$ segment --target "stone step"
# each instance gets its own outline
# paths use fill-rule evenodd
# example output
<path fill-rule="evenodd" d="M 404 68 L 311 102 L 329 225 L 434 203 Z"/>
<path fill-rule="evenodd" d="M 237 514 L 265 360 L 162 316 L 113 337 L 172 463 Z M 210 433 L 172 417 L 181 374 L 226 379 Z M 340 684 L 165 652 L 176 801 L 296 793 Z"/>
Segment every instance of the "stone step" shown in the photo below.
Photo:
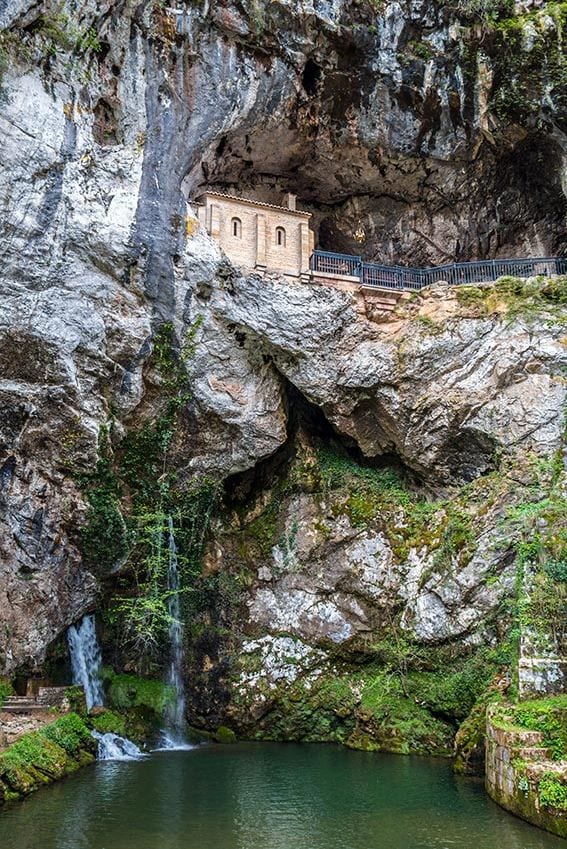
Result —
<path fill-rule="evenodd" d="M 45 712 L 47 706 L 35 703 L 25 705 L 10 705 L 4 704 L 0 710 L 2 712 L 13 714 L 23 714 L 37 712 Z"/>
<path fill-rule="evenodd" d="M 551 759 L 552 753 L 550 749 L 545 747 L 531 746 L 529 747 L 521 748 L 521 757 L 526 760 L 538 761 Z"/>
<path fill-rule="evenodd" d="M 544 740 L 544 736 L 542 732 L 525 729 L 517 727 L 505 728 L 490 724 L 487 730 L 489 738 L 495 741 L 498 745 L 516 749 L 522 749 L 541 748 Z"/>

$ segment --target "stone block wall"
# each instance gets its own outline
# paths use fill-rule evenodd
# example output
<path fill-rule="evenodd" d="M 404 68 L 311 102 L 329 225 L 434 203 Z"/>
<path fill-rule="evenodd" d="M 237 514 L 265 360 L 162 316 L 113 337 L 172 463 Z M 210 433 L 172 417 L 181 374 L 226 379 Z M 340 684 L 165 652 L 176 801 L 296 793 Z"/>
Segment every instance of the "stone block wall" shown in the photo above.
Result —
<path fill-rule="evenodd" d="M 200 222 L 211 236 L 217 240 L 231 261 L 236 265 L 245 269 L 280 273 L 296 279 L 309 274 L 309 262 L 314 244 L 314 234 L 309 228 L 310 213 L 208 191 L 199 199 L 198 216 Z M 284 233 L 282 243 L 278 243 L 278 228 Z M 233 223 L 237 222 L 237 234 L 233 229 Z"/>
<path fill-rule="evenodd" d="M 39 688 L 37 699 L 38 703 L 51 707 L 55 707 L 63 711 L 70 710 L 70 704 L 68 696 L 68 686 L 45 686 Z"/>
<path fill-rule="evenodd" d="M 537 634 L 524 627 L 520 642 L 520 654 L 518 664 L 518 679 L 519 695 L 521 699 L 542 695 L 546 696 L 560 694 L 567 691 L 567 659 L 564 646 L 548 637 L 545 650 L 542 650 L 541 641 Z"/>
<path fill-rule="evenodd" d="M 567 810 L 555 809 L 542 802 L 542 782 L 548 782 L 551 776 L 563 786 L 567 786 L 567 763 L 549 760 L 549 751 L 543 746 L 543 733 L 536 731 L 531 731 L 510 726 L 506 727 L 501 718 L 495 716 L 495 708 L 489 708 L 487 716 L 485 773 L 486 789 L 491 798 L 505 809 L 525 820 L 550 832 L 567 838 Z"/>

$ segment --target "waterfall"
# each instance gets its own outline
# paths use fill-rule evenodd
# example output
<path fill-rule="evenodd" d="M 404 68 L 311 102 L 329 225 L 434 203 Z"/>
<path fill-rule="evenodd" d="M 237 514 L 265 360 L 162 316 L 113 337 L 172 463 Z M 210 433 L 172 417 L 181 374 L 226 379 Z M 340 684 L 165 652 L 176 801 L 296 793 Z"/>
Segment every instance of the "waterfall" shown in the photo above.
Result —
<path fill-rule="evenodd" d="M 73 683 L 83 686 L 85 693 L 87 709 L 104 704 L 104 693 L 100 679 L 101 653 L 96 634 L 94 615 L 85 615 L 79 625 L 73 625 L 69 627 L 67 634 L 72 670 Z"/>
<path fill-rule="evenodd" d="M 92 730 L 91 734 L 98 742 L 98 747 L 97 756 L 98 760 L 136 760 L 144 757 L 143 753 L 134 743 L 127 739 L 112 733 L 100 733 Z"/>
<path fill-rule="evenodd" d="M 78 626 L 74 625 L 70 626 L 67 633 L 71 662 L 73 683 L 83 686 L 88 710 L 95 706 L 102 706 L 104 702 L 104 692 L 100 678 L 101 652 L 96 633 L 94 614 L 85 616 Z M 102 734 L 92 729 L 91 734 L 98 742 L 98 749 L 97 756 L 99 760 L 132 760 L 143 756 L 139 748 L 133 743 L 127 739 L 111 733 Z"/>
<path fill-rule="evenodd" d="M 175 696 L 175 703 L 166 709 L 166 719 L 167 727 L 164 733 L 164 745 L 169 748 L 173 748 L 184 745 L 185 709 L 185 693 L 182 674 L 183 666 L 183 629 L 181 617 L 180 588 L 180 582 L 177 552 L 174 535 L 173 519 L 170 514 L 168 518 L 169 537 L 168 542 L 168 611 L 170 619 L 169 629 L 170 649 L 170 663 L 167 678 L 167 682 L 173 689 Z"/>

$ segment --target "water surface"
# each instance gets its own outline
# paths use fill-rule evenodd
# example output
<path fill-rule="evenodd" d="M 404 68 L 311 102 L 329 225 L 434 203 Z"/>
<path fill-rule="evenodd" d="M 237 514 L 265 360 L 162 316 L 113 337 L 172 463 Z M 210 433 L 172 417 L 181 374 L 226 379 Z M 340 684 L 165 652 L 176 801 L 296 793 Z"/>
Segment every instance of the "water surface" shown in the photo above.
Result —
<path fill-rule="evenodd" d="M 142 761 L 98 763 L 0 813 L 0 848 L 5 849 L 565 849 L 565 842 L 518 820 L 489 801 L 480 783 L 454 777 L 447 761 L 358 752 L 334 746 L 241 743 L 231 746 L 208 745 L 189 751 L 155 753 Z"/>

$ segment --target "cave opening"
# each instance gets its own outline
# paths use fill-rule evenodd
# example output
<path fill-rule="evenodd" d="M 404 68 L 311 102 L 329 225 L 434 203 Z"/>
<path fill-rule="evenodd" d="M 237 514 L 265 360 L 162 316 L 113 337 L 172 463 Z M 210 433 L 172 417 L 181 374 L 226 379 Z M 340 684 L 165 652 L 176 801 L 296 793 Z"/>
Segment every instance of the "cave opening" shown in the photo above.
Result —
<path fill-rule="evenodd" d="M 101 97 L 97 102 L 93 110 L 94 116 L 92 131 L 94 140 L 101 146 L 115 146 L 121 143 L 122 139 L 122 134 L 120 129 L 116 106 L 105 98 Z"/>
<path fill-rule="evenodd" d="M 285 478 L 291 465 L 297 458 L 302 448 L 299 438 L 300 433 L 306 434 L 315 449 L 330 448 L 338 455 L 352 460 L 360 467 L 370 469 L 387 469 L 396 473 L 410 489 L 424 491 L 423 485 L 413 470 L 409 469 L 395 452 L 388 452 L 375 457 L 366 457 L 354 439 L 338 431 L 327 418 L 323 410 L 308 399 L 292 383 L 282 376 L 285 392 L 287 419 L 287 438 L 284 444 L 271 455 L 261 460 L 252 468 L 229 476 L 224 483 L 224 502 L 227 507 L 242 506 L 256 497 L 259 493 L 273 488 L 275 484 Z"/>
<path fill-rule="evenodd" d="M 353 136 L 333 118 L 333 103 L 341 98 L 341 77 L 310 58 L 296 76 L 299 95 L 290 114 L 271 116 L 237 129 L 220 131 L 184 180 L 188 196 L 195 197 L 209 189 L 279 206 L 286 192 L 297 196 L 299 209 L 310 213 L 317 249 L 361 256 L 368 262 L 423 267 L 490 257 L 494 259 L 534 255 L 563 255 L 565 243 L 563 223 L 565 200 L 559 175 L 560 153 L 554 140 L 546 140 L 535 131 L 509 151 L 483 147 L 481 157 L 465 166 L 460 160 L 444 161 L 428 155 L 393 151 L 378 139 L 371 146 L 352 142 Z M 527 156 L 534 166 L 525 173 L 516 164 Z M 354 235 L 361 224 L 366 236 L 363 244 L 358 243 Z M 354 120 L 351 132 L 357 132 Z"/>
<path fill-rule="evenodd" d="M 322 68 L 311 58 L 306 61 L 302 75 L 302 84 L 305 91 L 310 97 L 316 96 L 320 88 L 322 76 Z"/>

